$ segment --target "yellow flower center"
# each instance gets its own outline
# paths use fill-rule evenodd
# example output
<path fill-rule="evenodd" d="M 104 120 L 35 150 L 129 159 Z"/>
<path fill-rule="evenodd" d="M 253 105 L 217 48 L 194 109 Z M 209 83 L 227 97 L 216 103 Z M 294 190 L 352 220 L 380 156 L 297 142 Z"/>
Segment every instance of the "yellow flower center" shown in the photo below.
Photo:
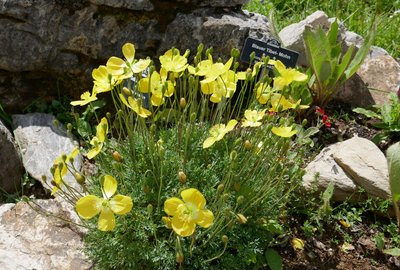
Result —
<path fill-rule="evenodd" d="M 191 222 L 197 219 L 199 214 L 198 207 L 197 209 L 196 205 L 190 202 L 186 202 L 185 204 L 181 204 L 178 208 L 180 218 L 183 220 Z"/>

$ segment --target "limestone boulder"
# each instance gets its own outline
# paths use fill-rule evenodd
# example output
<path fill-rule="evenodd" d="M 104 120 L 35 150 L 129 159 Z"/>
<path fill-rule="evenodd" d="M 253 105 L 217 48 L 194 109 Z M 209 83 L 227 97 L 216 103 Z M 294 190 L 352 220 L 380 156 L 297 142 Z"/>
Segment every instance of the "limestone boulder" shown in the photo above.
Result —
<path fill-rule="evenodd" d="M 24 169 L 18 147 L 11 133 L 0 119 L 0 189 L 8 193 L 13 193 L 18 190 L 21 186 L 21 181 L 24 171 Z"/>
<path fill-rule="evenodd" d="M 321 152 L 306 168 L 306 173 L 303 177 L 303 186 L 305 190 L 320 192 L 324 191 L 331 182 L 334 183 L 335 188 L 333 196 L 333 200 L 342 201 L 349 199 L 355 201 L 364 199 L 368 196 L 376 197 L 384 199 L 390 198 L 391 194 L 389 184 L 387 161 L 385 156 L 375 144 L 369 140 L 355 136 L 348 140 L 325 147 Z M 359 190 L 366 191 L 362 195 Z"/>
<path fill-rule="evenodd" d="M 53 115 L 40 113 L 33 113 L 21 115 L 12 115 L 12 119 L 14 128 L 14 134 L 20 148 L 22 154 L 24 167 L 31 176 L 37 180 L 41 181 L 44 187 L 50 190 L 52 189 L 51 181 L 53 178 L 50 169 L 53 165 L 56 158 L 62 154 L 70 154 L 78 144 L 77 142 L 61 123 L 56 124 L 56 119 Z M 72 175 L 68 173 L 64 180 L 71 186 L 79 190 L 80 188 L 78 184 Z M 82 157 L 79 153 L 74 159 L 74 165 L 77 170 L 81 169 Z M 46 176 L 46 181 L 43 181 L 42 176 Z"/>
<path fill-rule="evenodd" d="M 332 182 L 334 186 L 333 200 L 338 201 L 343 201 L 352 197 L 358 197 L 356 184 L 351 179 L 335 160 L 334 158 L 334 154 L 341 145 L 335 144 L 324 148 L 313 160 L 313 161 L 309 163 L 305 169 L 306 172 L 303 178 L 302 186 L 308 191 L 319 193 L 323 192 L 328 186 Z"/>
<path fill-rule="evenodd" d="M 33 210 L 26 202 L 20 202 L 16 204 L 6 204 L 0 205 L 0 269 L 9 270 L 29 270 L 33 269 L 40 270 L 54 269 L 67 270 L 74 269 L 78 270 L 91 269 L 93 265 L 83 253 L 83 244 L 82 235 L 79 229 L 71 223 L 66 222 L 61 219 L 69 220 L 69 214 L 63 210 L 61 205 L 55 200 L 36 200 Z"/>

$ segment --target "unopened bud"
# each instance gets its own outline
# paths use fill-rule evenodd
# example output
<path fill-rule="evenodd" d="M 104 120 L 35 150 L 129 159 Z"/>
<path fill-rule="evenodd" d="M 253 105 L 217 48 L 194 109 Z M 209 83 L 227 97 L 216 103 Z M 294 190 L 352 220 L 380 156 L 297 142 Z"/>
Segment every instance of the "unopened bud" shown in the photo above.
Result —
<path fill-rule="evenodd" d="M 51 184 L 52 186 L 57 187 L 58 187 L 58 184 L 53 180 L 52 179 Z"/>
<path fill-rule="evenodd" d="M 197 53 L 201 53 L 202 52 L 204 48 L 204 44 L 202 43 L 200 43 L 197 48 Z"/>
<path fill-rule="evenodd" d="M 244 145 L 245 149 L 250 150 L 251 149 L 253 145 L 252 144 L 249 140 L 246 140 L 244 143 Z"/>
<path fill-rule="evenodd" d="M 147 210 L 148 214 L 151 214 L 152 213 L 154 208 L 152 204 L 148 204 L 147 206 Z"/>
<path fill-rule="evenodd" d="M 240 52 L 237 48 L 233 48 L 231 51 L 231 56 L 235 58 L 238 58 L 240 56 Z"/>
<path fill-rule="evenodd" d="M 217 191 L 218 193 L 222 193 L 224 189 L 224 185 L 223 184 L 219 184 L 217 188 Z"/>
<path fill-rule="evenodd" d="M 82 185 L 82 183 L 83 185 L 85 181 L 85 177 L 81 174 L 77 172 L 75 172 L 74 175 L 75 178 L 78 183 Z"/>
<path fill-rule="evenodd" d="M 180 100 L 180 108 L 183 109 L 185 108 L 187 104 L 186 101 L 184 97 L 183 96 Z"/>
<path fill-rule="evenodd" d="M 223 235 L 221 238 L 222 242 L 226 244 L 227 243 L 229 239 L 227 235 Z"/>
<path fill-rule="evenodd" d="M 71 123 L 67 123 L 67 129 L 70 133 L 72 131 L 73 125 Z"/>
<path fill-rule="evenodd" d="M 307 120 L 306 118 L 302 120 L 302 126 L 306 126 L 308 121 Z"/>
<path fill-rule="evenodd" d="M 182 262 L 183 264 L 184 259 L 184 255 L 180 252 L 177 252 L 176 255 L 176 262 L 181 264 Z"/>
<path fill-rule="evenodd" d="M 132 94 L 131 90 L 126 87 L 123 87 L 122 92 L 123 94 L 127 96 L 131 96 Z"/>
<path fill-rule="evenodd" d="M 53 125 L 56 127 L 60 126 L 59 125 L 59 121 L 56 119 L 54 120 L 53 121 Z"/>
<path fill-rule="evenodd" d="M 113 159 L 118 162 L 122 162 L 123 158 L 122 157 L 118 151 L 114 151 L 112 154 Z"/>
<path fill-rule="evenodd" d="M 106 115 L 107 118 L 110 119 L 111 119 L 112 116 L 110 112 L 107 112 Z"/>
<path fill-rule="evenodd" d="M 186 175 L 183 171 L 179 171 L 178 174 L 178 178 L 180 183 L 182 184 L 186 183 L 186 179 L 187 179 Z"/>
<path fill-rule="evenodd" d="M 244 200 L 244 195 L 243 197 L 242 195 L 237 198 L 237 203 L 238 205 L 242 204 Z"/>
<path fill-rule="evenodd" d="M 239 222 L 239 223 L 243 224 L 247 223 L 247 218 L 242 214 L 238 214 L 236 215 Z"/>
<path fill-rule="evenodd" d="M 230 160 L 232 161 L 236 160 L 237 156 L 237 153 L 234 149 L 230 154 Z"/>
<path fill-rule="evenodd" d="M 43 182 L 46 182 L 47 178 L 46 175 L 42 175 L 41 179 L 42 179 Z"/>
<path fill-rule="evenodd" d="M 62 160 L 65 162 L 67 158 L 67 156 L 64 152 L 61 156 Z"/>

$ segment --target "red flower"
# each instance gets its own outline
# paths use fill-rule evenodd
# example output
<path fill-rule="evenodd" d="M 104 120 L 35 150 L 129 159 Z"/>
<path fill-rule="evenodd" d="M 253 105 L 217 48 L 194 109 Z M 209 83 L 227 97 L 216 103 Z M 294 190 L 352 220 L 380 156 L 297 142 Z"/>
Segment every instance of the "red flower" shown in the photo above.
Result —
<path fill-rule="evenodd" d="M 330 127 L 331 125 L 331 124 L 327 115 L 324 114 L 322 118 L 322 123 L 324 123 L 326 127 Z"/>
<path fill-rule="evenodd" d="M 316 113 L 321 115 L 325 115 L 325 113 L 323 109 L 317 106 L 316 109 Z"/>

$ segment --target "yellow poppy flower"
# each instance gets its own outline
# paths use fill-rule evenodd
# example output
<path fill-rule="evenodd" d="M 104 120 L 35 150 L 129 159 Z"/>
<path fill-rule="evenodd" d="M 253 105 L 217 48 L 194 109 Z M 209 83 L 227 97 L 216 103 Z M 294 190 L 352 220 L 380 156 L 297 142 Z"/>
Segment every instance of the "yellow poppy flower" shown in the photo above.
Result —
<path fill-rule="evenodd" d="M 117 180 L 109 175 L 105 175 L 103 184 L 102 189 L 103 194 L 103 198 L 100 198 L 94 195 L 88 195 L 81 198 L 77 201 L 76 206 L 76 210 L 79 216 L 85 219 L 90 219 L 99 214 L 100 213 L 98 221 L 98 229 L 102 231 L 110 231 L 114 229 L 115 225 L 115 218 L 114 214 L 122 215 L 126 214 L 131 211 L 133 204 L 131 197 L 118 194 L 114 195 L 117 189 Z"/>
<path fill-rule="evenodd" d="M 140 100 L 135 99 L 131 96 L 128 97 L 128 100 L 126 100 L 125 96 L 120 93 L 119 96 L 122 102 L 122 103 L 135 112 L 141 117 L 144 118 L 146 118 L 151 115 L 151 112 L 143 107 L 141 106 L 141 102 L 138 101 Z"/>
<path fill-rule="evenodd" d="M 205 198 L 198 190 L 193 188 L 188 189 L 184 190 L 180 193 L 183 200 L 175 197 L 170 198 L 165 201 L 164 206 L 164 211 L 170 216 L 172 216 L 170 225 L 174 231 L 174 232 L 183 237 L 189 236 L 193 234 L 195 230 L 196 224 L 204 228 L 207 228 L 212 225 L 214 219 L 214 215 L 210 210 L 204 209 L 206 202 Z M 163 218 L 164 222 L 169 226 L 167 218 Z"/>
<path fill-rule="evenodd" d="M 244 127 L 259 127 L 262 123 L 258 121 L 261 121 L 265 114 L 265 110 L 261 111 L 253 110 L 246 110 L 244 114 L 245 118 L 244 120 L 243 118 L 242 125 Z"/>
<path fill-rule="evenodd" d="M 263 83 L 260 83 L 256 90 L 256 98 L 259 103 L 263 105 L 270 101 L 271 99 L 271 95 L 273 92 L 272 88 L 268 85 Z"/>
<path fill-rule="evenodd" d="M 290 109 L 305 109 L 309 107 L 308 105 L 301 105 L 301 99 L 300 99 L 294 103 L 284 97 L 283 95 L 279 94 L 273 94 L 271 97 L 271 103 L 272 107 L 269 111 L 273 112 L 284 111 Z"/>
<path fill-rule="evenodd" d="M 297 130 L 292 130 L 292 127 L 288 127 L 282 126 L 280 127 L 274 127 L 271 129 L 272 133 L 278 136 L 286 138 L 292 137 L 293 135 L 297 133 Z"/>
<path fill-rule="evenodd" d="M 274 85 L 273 87 L 278 90 L 281 90 L 286 86 L 292 83 L 293 81 L 304 82 L 309 78 L 306 74 L 302 73 L 295 69 L 291 68 L 286 68 L 284 64 L 279 60 L 270 60 L 269 63 L 273 65 L 275 67 L 279 74 L 279 76 L 275 77 L 274 80 Z"/>
<path fill-rule="evenodd" d="M 159 106 L 163 104 L 165 100 L 164 97 L 171 97 L 175 91 L 174 84 L 169 80 L 167 80 L 168 74 L 166 68 L 161 68 L 159 73 L 156 71 L 153 72 L 150 77 L 142 78 L 139 82 L 138 86 L 138 90 L 143 93 L 147 93 L 151 92 L 151 97 L 150 99 L 153 106 Z"/>
<path fill-rule="evenodd" d="M 96 128 L 96 136 L 91 139 L 90 143 L 93 147 L 91 148 L 87 154 L 88 159 L 92 159 L 93 158 L 100 153 L 101 150 L 106 139 L 106 136 L 108 132 L 108 122 L 107 120 L 104 116 Z"/>
<path fill-rule="evenodd" d="M 93 70 L 92 75 L 92 76 L 94 80 L 93 93 L 99 93 L 111 91 L 113 87 L 121 83 L 122 81 L 123 80 L 117 78 L 117 77 L 112 75 L 107 67 L 101 64 L 98 68 Z"/>
<path fill-rule="evenodd" d="M 114 56 L 109 58 L 107 62 L 106 66 L 110 74 L 120 79 L 124 79 L 132 77 L 134 73 L 135 74 L 141 73 L 144 70 L 150 65 L 151 61 L 150 59 L 141 59 L 137 60 L 133 57 L 135 57 L 135 49 L 134 45 L 130 43 L 125 43 L 122 48 L 122 51 L 126 61 L 120 58 Z"/>
<path fill-rule="evenodd" d="M 54 186 L 52 190 L 51 195 L 54 195 L 59 189 L 64 182 L 63 177 L 65 177 L 66 176 L 68 172 L 67 163 L 69 163 L 78 155 L 79 151 L 78 146 L 76 146 L 69 155 L 68 154 L 64 160 L 63 156 L 64 154 L 57 157 L 54 162 L 53 169 L 54 167 L 54 172 L 52 173 L 53 177 L 53 180 L 56 185 Z"/>
<path fill-rule="evenodd" d="M 87 91 L 80 96 L 81 98 L 81 100 L 73 101 L 70 103 L 72 106 L 83 106 L 93 101 L 97 100 L 96 93 L 91 94 L 89 93 L 91 92 Z"/>
<path fill-rule="evenodd" d="M 164 53 L 164 55 L 160 56 L 159 59 L 162 67 L 166 69 L 166 71 L 170 71 L 175 73 L 179 73 L 183 71 L 188 67 L 187 60 L 187 56 L 188 52 L 187 51 L 184 55 L 180 55 L 180 51 L 176 48 L 172 48 Z"/>
<path fill-rule="evenodd" d="M 233 130 L 237 123 L 237 120 L 233 119 L 232 120 L 231 119 L 225 127 L 225 124 L 218 124 L 213 126 L 209 131 L 211 136 L 206 139 L 203 143 L 203 148 L 207 148 L 211 146 L 217 141 L 221 140 L 225 135 L 226 134 L 232 130 Z"/>

